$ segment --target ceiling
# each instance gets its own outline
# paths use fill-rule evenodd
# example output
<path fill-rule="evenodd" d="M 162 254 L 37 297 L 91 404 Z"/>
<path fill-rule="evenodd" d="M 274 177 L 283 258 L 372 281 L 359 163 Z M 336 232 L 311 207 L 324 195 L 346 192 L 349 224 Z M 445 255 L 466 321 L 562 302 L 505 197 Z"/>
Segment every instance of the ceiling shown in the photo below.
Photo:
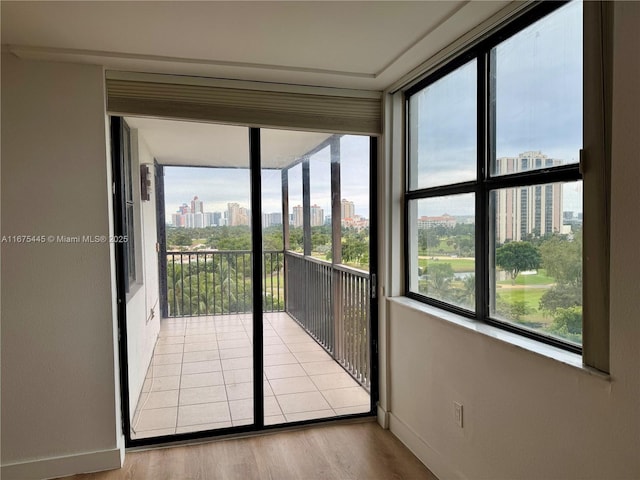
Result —
<path fill-rule="evenodd" d="M 153 72 L 306 85 L 350 88 L 382 91 L 405 74 L 511 2 L 504 1 L 301 1 L 220 2 L 216 1 L 49 1 L 39 2 L 3 0 L 0 4 L 2 45 L 20 57 L 100 64 L 110 69 Z"/>
<path fill-rule="evenodd" d="M 2 54 L 8 51 L 22 58 L 103 65 L 110 70 L 148 72 L 301 85 L 381 91 L 510 3 L 506 1 L 258 1 L 41 1 L 2 1 L 0 6 Z M 159 163 L 177 165 L 248 166 L 248 134 L 246 128 L 198 123 L 128 117 L 130 125 L 137 129 Z M 262 130 L 262 158 L 264 167 L 282 168 L 326 139 L 326 134 Z"/>
<path fill-rule="evenodd" d="M 137 131 L 139 136 L 143 138 L 152 155 L 160 164 L 169 165 L 202 166 L 240 168 L 249 168 L 249 129 L 244 127 L 205 123 L 134 117 L 124 117 L 129 126 Z M 280 169 L 290 165 L 332 136 L 325 133 L 290 131 L 284 130 L 261 129 L 261 167 Z"/>

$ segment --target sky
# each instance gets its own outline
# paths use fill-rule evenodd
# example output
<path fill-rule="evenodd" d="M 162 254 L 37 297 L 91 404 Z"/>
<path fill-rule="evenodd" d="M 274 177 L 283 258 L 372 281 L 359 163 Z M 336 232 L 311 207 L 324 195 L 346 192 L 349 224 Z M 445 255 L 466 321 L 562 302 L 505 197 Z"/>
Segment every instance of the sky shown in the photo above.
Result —
<path fill-rule="evenodd" d="M 496 157 L 516 157 L 525 151 L 539 151 L 551 158 L 567 163 L 577 162 L 582 142 L 582 3 L 571 2 L 545 18 L 495 47 Z M 472 60 L 410 98 L 410 116 L 419 128 L 411 132 L 411 157 L 418 162 L 410 166 L 417 182 L 411 188 L 423 188 L 475 179 L 476 159 L 476 61 Z M 431 208 L 454 215 L 474 214 L 470 203 L 459 198 L 447 198 L 439 202 L 433 201 Z M 572 185 L 563 189 L 563 210 L 581 211 L 581 190 Z M 431 215 L 423 211 L 419 215 Z"/>
<path fill-rule="evenodd" d="M 165 213 L 167 222 L 183 203 L 189 204 L 195 195 L 204 202 L 204 210 L 208 212 L 226 212 L 228 203 L 235 202 L 246 208 L 250 208 L 250 178 L 248 169 L 213 168 L 199 167 L 165 167 Z M 368 183 L 369 141 L 368 137 L 362 136 L 347 135 L 340 138 L 341 162 L 341 197 L 354 202 L 356 207 L 356 214 L 369 218 L 369 188 Z M 323 208 L 325 216 L 331 215 L 330 168 L 330 149 L 327 147 L 310 157 L 310 186 L 311 204 L 317 204 Z M 282 212 L 282 186 L 280 170 L 263 169 L 261 173 L 262 179 L 262 213 Z M 301 164 L 291 169 L 289 178 L 290 200 L 290 213 L 295 205 L 302 204 L 302 173 Z"/>

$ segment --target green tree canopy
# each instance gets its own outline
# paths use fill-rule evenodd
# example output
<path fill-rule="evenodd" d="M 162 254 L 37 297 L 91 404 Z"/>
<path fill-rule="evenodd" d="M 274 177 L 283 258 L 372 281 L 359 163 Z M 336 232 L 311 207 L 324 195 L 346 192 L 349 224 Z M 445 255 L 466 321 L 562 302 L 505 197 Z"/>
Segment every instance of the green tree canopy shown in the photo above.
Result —
<path fill-rule="evenodd" d="M 553 277 L 557 283 L 567 285 L 578 286 L 582 286 L 582 237 L 581 232 L 577 232 L 571 241 L 566 236 L 555 235 L 543 242 L 540 247 L 540 251 L 543 268 L 545 268 L 548 275 Z"/>
<path fill-rule="evenodd" d="M 521 271 L 532 270 L 537 269 L 540 265 L 541 261 L 541 257 L 538 249 L 528 242 L 509 242 L 496 249 L 495 261 L 497 266 L 501 268 L 508 273 L 513 282 Z"/>
<path fill-rule="evenodd" d="M 454 278 L 454 272 L 451 263 L 429 263 L 427 266 L 427 278 L 428 294 L 438 299 L 442 299 L 448 295 L 450 290 L 451 282 Z"/>

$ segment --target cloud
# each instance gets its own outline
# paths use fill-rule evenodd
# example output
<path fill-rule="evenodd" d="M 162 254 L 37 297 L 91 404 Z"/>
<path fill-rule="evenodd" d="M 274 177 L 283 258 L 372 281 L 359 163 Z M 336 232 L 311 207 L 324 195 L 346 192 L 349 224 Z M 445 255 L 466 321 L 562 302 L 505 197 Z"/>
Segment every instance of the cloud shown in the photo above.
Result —
<path fill-rule="evenodd" d="M 582 3 L 573 1 L 498 45 L 492 52 L 495 58 L 495 75 L 496 133 L 496 157 L 515 157 L 522 152 L 537 150 L 554 159 L 560 159 L 567 163 L 578 161 L 579 150 L 582 146 Z M 423 188 L 475 179 L 477 133 L 476 129 L 477 107 L 476 92 L 477 62 L 472 60 L 411 97 L 410 102 L 410 123 L 416 127 L 410 131 L 410 152 L 415 163 L 412 174 L 417 183 L 414 188 Z"/>

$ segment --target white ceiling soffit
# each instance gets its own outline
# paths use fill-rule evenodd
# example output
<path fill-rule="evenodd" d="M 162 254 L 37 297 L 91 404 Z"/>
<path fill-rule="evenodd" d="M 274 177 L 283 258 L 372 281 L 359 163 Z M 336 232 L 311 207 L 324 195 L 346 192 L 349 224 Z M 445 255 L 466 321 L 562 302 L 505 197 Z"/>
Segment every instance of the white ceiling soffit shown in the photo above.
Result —
<path fill-rule="evenodd" d="M 160 164 L 170 165 L 201 166 L 243 168 L 249 168 L 249 129 L 244 127 L 205 123 L 136 117 L 125 117 L 127 124 L 138 132 L 138 136 L 145 142 L 151 153 Z M 323 133 L 290 131 L 286 130 L 261 129 L 261 154 L 263 167 L 280 169 L 287 166 L 328 139 L 332 135 Z"/>
<path fill-rule="evenodd" d="M 145 1 L 100 1 L 57 2 L 1 1 L 2 44 L 19 57 L 99 64 L 115 70 L 138 71 L 293 84 L 376 90 L 383 90 L 405 74 L 510 3 L 506 1 L 450 1 L 289 2 Z"/>

